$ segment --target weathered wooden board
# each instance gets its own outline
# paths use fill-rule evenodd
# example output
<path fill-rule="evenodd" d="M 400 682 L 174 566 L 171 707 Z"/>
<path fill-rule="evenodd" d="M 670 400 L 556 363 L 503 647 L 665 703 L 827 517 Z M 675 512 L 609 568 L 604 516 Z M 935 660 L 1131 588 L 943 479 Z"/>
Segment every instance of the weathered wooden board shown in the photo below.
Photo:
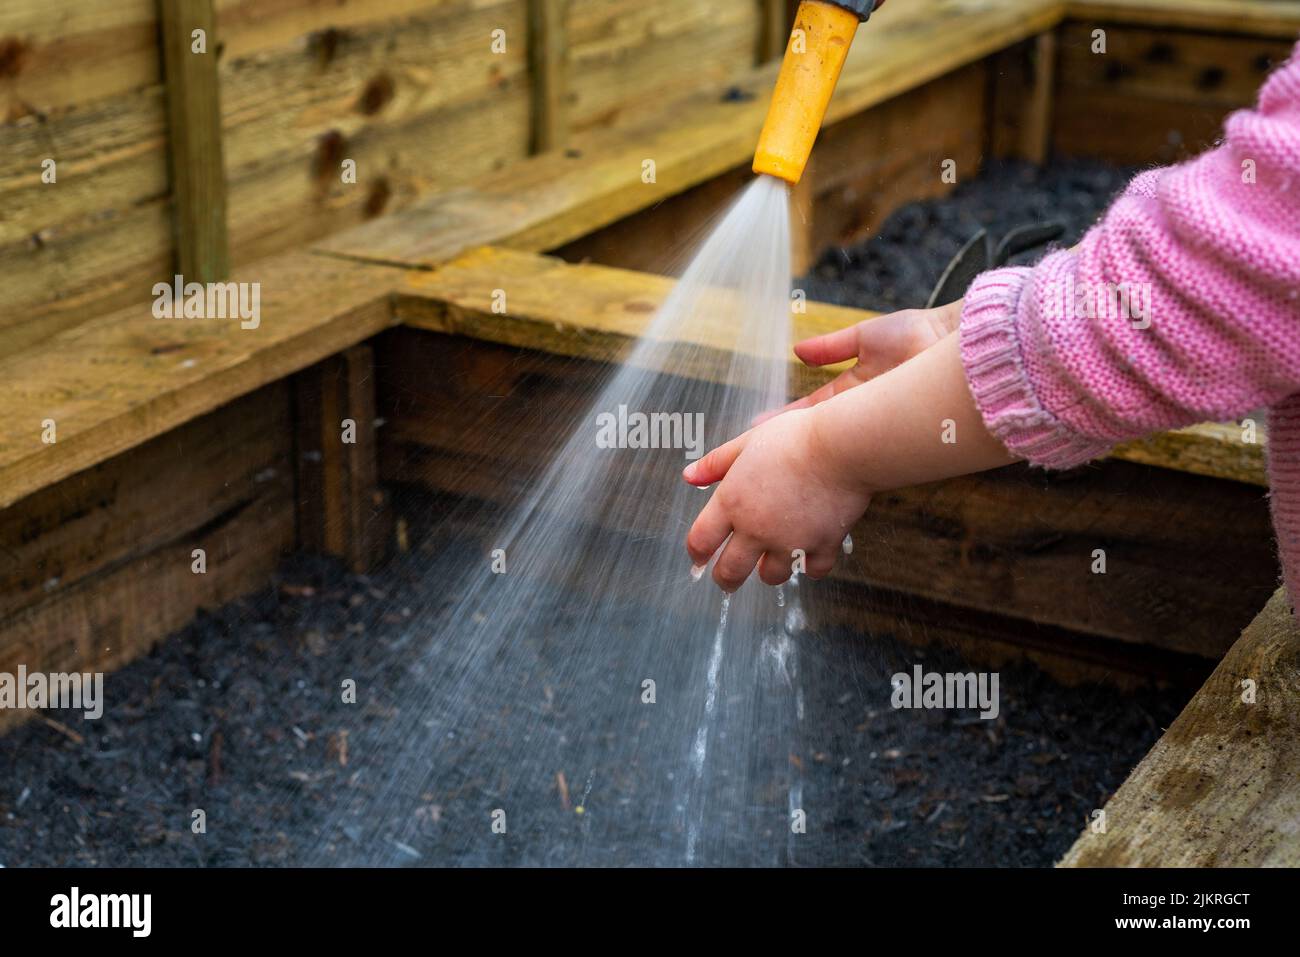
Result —
<path fill-rule="evenodd" d="M 778 65 L 769 64 L 737 75 L 729 90 L 704 90 L 676 103 L 647 102 L 644 111 L 618 126 L 574 135 L 565 151 L 535 157 L 420 204 L 379 224 L 367 224 L 317 244 L 316 248 L 336 255 L 428 268 L 474 246 L 490 242 L 535 251 L 556 248 L 695 185 L 749 163 Z M 1060 16 L 1059 5 L 1045 0 L 1022 0 L 994 5 L 954 5 L 932 0 L 883 7 L 856 40 L 827 113 L 827 123 L 834 124 L 1051 27 Z M 648 177 L 646 161 L 653 161 L 653 178 Z"/>
<path fill-rule="evenodd" d="M 673 287 L 669 278 L 590 264 L 569 264 L 556 258 L 487 247 L 469 253 L 437 271 L 406 273 L 396 302 L 397 320 L 414 327 L 562 355 L 608 362 L 632 360 L 631 349 Z M 726 308 L 714 313 L 699 316 L 673 341 L 684 345 L 682 374 L 709 379 L 717 368 L 725 368 L 737 340 Z M 795 336 L 802 338 L 850 325 L 870 314 L 838 306 L 811 302 L 804 313 L 791 315 Z M 494 293 L 499 289 L 505 293 L 506 314 L 493 312 Z M 825 373 L 809 370 L 805 383 L 824 381 Z"/>
<path fill-rule="evenodd" d="M 13 672 L 20 663 L 33 671 L 107 671 L 121 666 L 191 620 L 200 607 L 216 607 L 264 584 L 294 542 L 293 480 L 288 386 L 280 381 L 91 469 L 43 489 L 0 514 L 0 671 Z M 23 717 L 11 711 L 0 716 L 0 724 Z M 202 549 L 204 566 L 197 572 L 195 549 Z"/>
<path fill-rule="evenodd" d="M 1300 632 L 1283 590 L 1278 591 L 1235 643 L 1203 687 L 1105 806 L 1104 830 L 1088 828 L 1061 861 L 1061 866 L 1253 867 L 1258 866 L 1300 866 L 1300 711 Z"/>
<path fill-rule="evenodd" d="M 665 102 L 675 101 L 706 87 L 719 87 L 733 75 L 753 66 L 764 26 L 756 0 L 714 0 L 705 4 L 694 0 L 569 0 L 567 23 L 569 57 L 568 68 L 568 111 L 574 132 L 633 120 L 649 107 L 658 112 Z"/>
<path fill-rule="evenodd" d="M 641 334 L 673 284 L 666 278 L 587 263 L 568 264 L 558 259 L 490 247 L 473 251 L 433 272 L 414 271 L 404 274 L 396 308 L 399 320 L 415 327 L 563 355 L 613 362 L 627 357 L 633 339 Z M 1245 441 L 1247 432 L 1233 425 L 1200 425 L 1124 446 L 1115 457 L 1210 476 L 1266 485 L 1262 421 L 1253 443 Z M 691 324 L 680 341 L 703 350 L 683 356 L 685 361 L 699 364 L 699 374 L 707 378 L 715 357 L 731 348 L 733 339 L 725 323 L 703 321 Z M 847 326 L 873 315 L 863 311 L 810 302 L 806 313 L 791 316 L 796 339 Z M 828 371 L 809 369 L 791 359 L 796 392 L 810 391 L 829 377 Z M 507 315 L 492 312 L 493 294 L 499 288 L 507 295 Z"/>
<path fill-rule="evenodd" d="M 254 3 L 219 4 L 219 26 L 225 50 L 221 62 L 222 109 L 230 196 L 230 227 L 236 265 L 252 262 L 407 206 L 420 197 L 458 185 L 528 154 L 530 90 L 525 2 L 502 0 L 484 3 L 392 0 L 342 6 L 294 2 L 278 4 L 272 17 Z"/>
<path fill-rule="evenodd" d="M 1295 41 L 1270 37 L 1229 36 L 1092 21 L 1066 23 L 1061 31 L 1052 146 L 1064 154 L 1100 157 L 1112 162 L 1148 165 L 1172 162 L 1206 149 L 1221 136 L 1223 120 L 1231 110 L 1251 105 L 1270 68 L 1286 59 Z M 1105 53 L 1094 52 L 1093 30 L 1105 30 Z"/>
<path fill-rule="evenodd" d="M 85 104 L 89 100 L 106 100 L 158 82 L 160 76 L 157 46 L 157 0 L 85 0 L 55 3 L 48 0 L 6 0 L 0 16 L 0 121 L 35 114 L 49 114 Z"/>
<path fill-rule="evenodd" d="M 149 283 L 169 272 L 171 255 L 171 223 L 167 200 L 166 126 L 159 46 L 158 4 L 153 0 L 92 0 L 48 2 L 9 0 L 0 6 L 0 357 L 88 318 L 147 297 Z M 43 161 L 55 161 L 55 183 L 42 182 Z"/>
<path fill-rule="evenodd" d="M 1072 19 L 1139 24 L 1168 28 L 1196 29 L 1221 33 L 1239 33 L 1295 40 L 1300 18 L 1300 3 L 1295 0 L 1065 0 L 1063 13 Z"/>
<path fill-rule="evenodd" d="M 257 388 L 370 337 L 391 323 L 391 307 L 385 295 L 393 282 L 385 269 L 301 253 L 269 260 L 234 276 L 235 280 L 260 285 L 260 324 L 255 328 L 241 329 L 239 319 L 155 319 L 148 305 L 92 320 L 66 331 L 39 347 L 0 360 L 0 380 L 6 383 L 7 413 L 0 422 L 0 507 L 8 506 L 27 494 L 98 463 Z M 53 442 L 49 442 L 49 423 L 54 423 Z"/>
<path fill-rule="evenodd" d="M 245 507 L 267 484 L 284 483 L 276 495 L 292 493 L 292 463 L 289 456 L 288 390 L 283 382 L 263 388 L 199 419 L 62 481 L 44 487 L 0 512 L 0 620 L 47 599 L 56 598 L 83 580 L 177 539 L 188 529 L 198 528 Z M 175 487 L 160 495 L 159 477 L 165 476 Z"/>

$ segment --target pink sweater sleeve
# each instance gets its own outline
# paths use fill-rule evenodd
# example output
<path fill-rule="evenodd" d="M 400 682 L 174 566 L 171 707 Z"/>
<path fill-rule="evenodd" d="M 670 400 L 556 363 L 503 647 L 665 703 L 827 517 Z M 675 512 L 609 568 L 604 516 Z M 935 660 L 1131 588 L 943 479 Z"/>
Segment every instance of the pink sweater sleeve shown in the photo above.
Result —
<path fill-rule="evenodd" d="M 1094 458 L 1121 441 L 1202 421 L 1232 419 L 1264 406 L 1271 408 L 1270 447 L 1275 519 L 1286 567 L 1300 561 L 1300 464 L 1291 453 L 1300 449 L 1300 402 L 1282 403 L 1300 391 L 1300 46 L 1291 58 L 1264 83 L 1257 107 L 1230 115 L 1222 145 L 1184 164 L 1139 175 L 1074 251 L 1053 252 L 1033 268 L 998 269 L 978 276 L 966 294 L 960 333 L 965 373 L 987 428 L 1014 453 L 1044 467 L 1066 468 Z"/>

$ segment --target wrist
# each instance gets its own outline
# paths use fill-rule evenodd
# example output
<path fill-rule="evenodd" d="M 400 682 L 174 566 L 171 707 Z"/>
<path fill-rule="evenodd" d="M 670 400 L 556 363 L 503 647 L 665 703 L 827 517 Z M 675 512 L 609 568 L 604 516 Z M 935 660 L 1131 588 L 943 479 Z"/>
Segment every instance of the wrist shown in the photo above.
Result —
<path fill-rule="evenodd" d="M 809 408 L 809 441 L 812 460 L 821 464 L 822 471 L 835 486 L 871 496 L 877 491 L 868 478 L 866 469 L 849 454 L 851 443 L 847 442 L 839 418 L 844 404 L 830 400 Z M 852 392 L 868 388 L 864 385 L 856 388 Z"/>

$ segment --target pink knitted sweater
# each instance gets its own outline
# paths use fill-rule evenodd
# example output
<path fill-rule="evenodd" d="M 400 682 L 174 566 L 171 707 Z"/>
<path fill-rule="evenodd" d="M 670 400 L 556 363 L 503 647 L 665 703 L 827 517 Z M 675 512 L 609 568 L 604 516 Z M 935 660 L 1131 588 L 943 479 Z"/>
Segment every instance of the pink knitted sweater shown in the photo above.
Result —
<path fill-rule="evenodd" d="M 1097 457 L 1119 442 L 1207 420 L 1239 420 L 1267 407 L 1272 512 L 1284 575 L 1293 605 L 1300 596 L 1300 44 L 1290 59 L 1265 82 L 1256 109 L 1236 112 L 1226 120 L 1226 135 L 1220 146 L 1183 164 L 1140 174 L 1074 250 L 1051 253 L 1033 268 L 1003 268 L 979 275 L 966 294 L 960 331 L 964 369 L 986 426 L 1012 453 L 1044 467 L 1067 468 Z"/>

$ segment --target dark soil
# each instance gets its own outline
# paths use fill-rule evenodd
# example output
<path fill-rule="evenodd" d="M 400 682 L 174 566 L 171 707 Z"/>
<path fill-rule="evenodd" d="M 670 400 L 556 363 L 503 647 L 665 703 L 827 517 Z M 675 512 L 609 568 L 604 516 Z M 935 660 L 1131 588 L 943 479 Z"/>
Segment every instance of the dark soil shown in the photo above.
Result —
<path fill-rule="evenodd" d="M 50 713 L 82 741 L 38 719 L 0 739 L 0 865 L 250 866 L 374 862 L 378 856 L 364 824 L 336 813 L 386 771 L 387 736 L 414 698 L 407 646 L 431 607 L 427 593 L 442 561 L 468 547 L 466 534 L 444 523 L 373 577 L 350 575 L 330 560 L 298 555 L 287 562 L 275 587 L 206 615 L 143 658 L 107 677 L 104 718 L 88 722 L 78 714 Z M 890 675 L 921 663 L 927 671 L 968 671 L 975 667 L 950 650 L 913 648 L 888 635 L 861 636 L 840 630 L 816 637 L 817 647 L 805 649 L 802 682 L 808 709 L 803 742 L 789 760 L 800 769 L 812 822 L 791 852 L 779 820 L 751 849 L 727 855 L 728 864 L 770 863 L 779 843 L 779 859 L 808 864 L 1050 866 L 1177 713 L 1185 695 L 1171 692 L 1127 693 L 1105 687 L 1064 688 L 1029 665 L 1000 669 L 1000 717 L 984 722 L 972 712 L 895 710 L 890 703 Z M 681 768 L 672 752 L 630 774 L 602 767 L 586 813 L 623 816 L 617 847 L 584 847 L 583 822 L 571 808 L 582 803 L 585 769 L 570 767 L 568 808 L 557 790 L 556 771 L 539 747 L 534 758 L 525 753 L 511 772 L 527 784 L 529 801 L 545 807 L 533 844 L 526 838 L 507 851 L 464 849 L 461 832 L 447 829 L 471 792 L 494 787 L 458 767 L 444 769 L 436 784 L 403 797 L 422 824 L 391 859 L 417 864 L 682 863 L 637 831 L 636 796 L 651 780 Z M 622 703 L 587 694 L 579 707 L 556 705 L 543 728 L 555 734 L 612 724 Z M 538 726 L 522 709 L 487 716 L 488 734 L 502 737 Z M 600 675 L 560 676 L 562 662 L 541 663 L 533 683 L 540 689 L 560 680 L 592 690 Z M 415 516 L 437 515 L 441 508 L 419 493 L 404 489 L 402 509 Z M 362 692 L 358 706 L 339 705 L 339 676 L 354 678 Z M 192 812 L 206 812 L 207 834 L 191 833 Z"/>
<path fill-rule="evenodd" d="M 379 855 L 366 822 L 348 814 L 390 768 L 391 732 L 418 698 L 411 686 L 424 680 L 408 654 L 456 596 L 437 594 L 441 567 L 476 544 L 477 530 L 446 520 L 445 504 L 403 488 L 398 510 L 411 519 L 414 548 L 371 576 L 349 575 L 332 561 L 305 556 L 289 558 L 272 588 L 201 617 L 143 658 L 106 678 L 107 711 L 97 722 L 58 712 L 0 737 L 0 865 L 254 866 L 362 862 L 541 864 L 681 864 L 672 844 L 638 830 L 638 800 L 657 782 L 681 769 L 680 753 L 670 749 L 631 768 L 619 767 L 620 743 L 605 744 L 606 766 L 561 764 L 566 735 L 595 735 L 626 705 L 601 692 L 609 678 L 563 659 L 563 644 L 546 647 L 528 665 L 530 699 L 504 705 L 483 720 L 493 736 L 538 735 L 561 742 L 552 748 L 516 746 L 514 765 L 500 773 L 523 783 L 539 810 L 521 838 L 467 851 L 462 832 L 451 828 L 474 795 L 509 785 L 474 779 L 466 764 L 437 768 L 402 796 L 395 816 L 418 823 L 412 834 Z M 807 715 L 788 760 L 781 740 L 778 765 L 802 779 L 809 833 L 790 841 L 779 815 L 748 844 L 728 852 L 725 863 L 1047 866 L 1057 859 L 1180 709 L 1185 693 L 1063 687 L 1029 665 L 1000 669 L 1000 717 L 986 722 L 969 711 L 908 711 L 890 707 L 890 675 L 919 663 L 932 672 L 976 669 L 951 650 L 911 648 L 889 634 L 864 637 L 839 628 L 819 633 L 800 654 Z M 827 257 L 807 284 L 812 296 L 879 308 L 917 304 L 974 223 L 1014 224 L 1064 208 L 1081 231 L 1123 180 L 1114 170 L 1068 166 L 1038 175 L 1010 166 L 960 188 L 951 201 L 913 205 L 898 212 L 871 243 Z M 356 705 L 340 704 L 339 683 L 349 677 L 363 690 Z M 590 836 L 601 819 L 618 822 L 599 833 L 620 835 L 601 844 Z M 206 815 L 206 834 L 190 830 L 196 808 Z M 551 687 L 568 684 L 575 693 L 551 700 Z M 611 634 L 611 649 L 637 637 Z"/>
<path fill-rule="evenodd" d="M 1060 160 L 1043 169 L 1019 162 L 996 163 L 977 177 L 958 184 L 949 198 L 908 204 L 889 217 L 878 233 L 854 246 L 827 252 L 808 275 L 797 281 L 809 299 L 882 311 L 922 307 L 950 260 L 981 227 L 987 229 L 995 242 L 1019 226 L 1058 220 L 1066 229 L 1052 248 L 1071 246 L 1078 241 L 1130 179 L 1134 172 L 1091 161 Z M 1014 256 L 1010 264 L 1028 265 L 1047 252 L 1044 248 Z"/>

